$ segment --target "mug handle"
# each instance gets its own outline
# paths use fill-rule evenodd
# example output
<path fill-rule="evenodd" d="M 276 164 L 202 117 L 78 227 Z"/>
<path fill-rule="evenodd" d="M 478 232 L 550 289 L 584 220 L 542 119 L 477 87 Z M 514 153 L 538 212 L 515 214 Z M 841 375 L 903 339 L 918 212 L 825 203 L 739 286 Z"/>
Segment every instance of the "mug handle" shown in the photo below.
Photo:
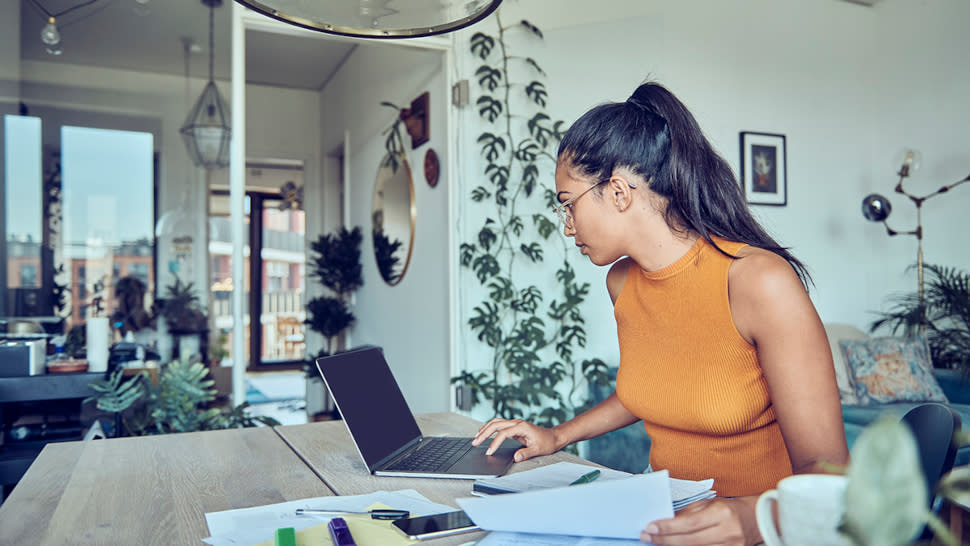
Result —
<path fill-rule="evenodd" d="M 765 492 L 760 495 L 756 503 L 756 518 L 759 530 L 762 536 L 764 546 L 784 546 L 776 528 L 774 516 L 772 512 L 772 506 L 777 504 L 778 496 L 778 492 L 776 488 Z"/>

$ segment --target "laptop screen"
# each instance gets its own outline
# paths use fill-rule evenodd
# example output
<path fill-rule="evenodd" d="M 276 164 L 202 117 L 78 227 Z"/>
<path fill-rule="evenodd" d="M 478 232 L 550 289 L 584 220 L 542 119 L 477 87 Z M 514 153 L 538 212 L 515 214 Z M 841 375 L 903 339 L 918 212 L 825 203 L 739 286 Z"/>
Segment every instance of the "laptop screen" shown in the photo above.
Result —
<path fill-rule="evenodd" d="M 370 471 L 380 461 L 409 442 L 421 436 L 420 430 L 379 347 L 368 347 L 318 359 L 317 365 L 359 450 Z"/>

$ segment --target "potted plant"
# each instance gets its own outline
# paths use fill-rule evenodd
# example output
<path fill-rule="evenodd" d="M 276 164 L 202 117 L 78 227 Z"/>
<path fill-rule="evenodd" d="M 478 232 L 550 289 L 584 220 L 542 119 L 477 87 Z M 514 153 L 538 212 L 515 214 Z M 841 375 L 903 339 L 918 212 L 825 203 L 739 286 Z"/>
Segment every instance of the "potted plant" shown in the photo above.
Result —
<path fill-rule="evenodd" d="M 155 314 L 163 319 L 169 333 L 175 340 L 174 346 L 178 348 L 178 354 L 182 355 L 186 352 L 193 354 L 202 354 L 202 336 L 208 329 L 208 320 L 192 282 L 184 282 L 175 274 L 175 282 L 166 288 L 165 297 L 157 301 L 155 305 Z"/>
<path fill-rule="evenodd" d="M 260 424 L 274 426 L 281 424 L 273 418 L 261 416 L 252 416 L 247 413 L 248 402 L 228 409 L 212 407 L 217 395 L 208 369 L 200 362 L 195 362 L 189 355 L 162 366 L 157 381 L 153 382 L 147 372 L 143 371 L 126 379 L 122 369 L 117 369 L 106 378 L 94 381 L 90 386 L 97 393 L 83 402 L 95 402 L 97 409 L 113 414 L 115 423 L 115 436 L 134 436 L 256 426 Z"/>
<path fill-rule="evenodd" d="M 353 324 L 355 317 L 349 306 L 350 295 L 363 285 L 360 246 L 363 238 L 359 226 L 350 230 L 342 228 L 335 233 L 322 235 L 311 245 L 310 276 L 321 283 L 332 294 L 316 297 L 308 302 L 306 323 L 310 329 L 322 335 L 325 345 L 316 357 L 335 353 L 342 342 L 340 335 Z M 313 362 L 315 357 L 308 360 L 306 367 L 306 411 L 309 416 L 324 413 L 328 410 L 324 386 Z"/>
<path fill-rule="evenodd" d="M 902 329 L 906 335 L 915 335 L 921 328 L 925 333 L 935 367 L 961 370 L 965 376 L 970 374 L 970 273 L 938 265 L 925 264 L 924 269 L 926 276 L 923 301 L 920 301 L 918 293 L 909 293 L 896 297 L 890 310 L 879 314 L 879 318 L 871 324 L 871 331 L 886 325 L 893 334 Z"/>

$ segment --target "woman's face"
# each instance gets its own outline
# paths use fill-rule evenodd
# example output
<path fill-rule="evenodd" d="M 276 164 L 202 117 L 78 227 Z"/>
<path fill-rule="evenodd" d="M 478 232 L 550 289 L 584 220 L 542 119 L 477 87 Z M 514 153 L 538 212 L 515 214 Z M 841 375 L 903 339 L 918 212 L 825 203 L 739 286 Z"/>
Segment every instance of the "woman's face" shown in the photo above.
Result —
<path fill-rule="evenodd" d="M 616 235 L 613 231 L 613 224 L 610 220 L 609 181 L 601 181 L 579 175 L 578 170 L 561 161 L 557 165 L 555 177 L 557 199 L 560 204 L 575 198 L 564 210 L 567 221 L 561 224 L 564 235 L 572 238 L 582 254 L 586 255 L 596 265 L 607 265 L 624 256 L 615 248 Z M 594 188 L 597 184 L 602 187 Z"/>

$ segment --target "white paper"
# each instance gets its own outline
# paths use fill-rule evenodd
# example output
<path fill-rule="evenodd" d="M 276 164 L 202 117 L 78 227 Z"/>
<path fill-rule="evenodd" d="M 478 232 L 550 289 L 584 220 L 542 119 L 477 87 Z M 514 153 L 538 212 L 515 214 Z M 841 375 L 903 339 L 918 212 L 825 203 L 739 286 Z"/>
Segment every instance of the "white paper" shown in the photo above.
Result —
<path fill-rule="evenodd" d="M 599 470 L 600 474 L 594 482 L 630 477 L 630 473 L 616 470 L 571 462 L 563 461 L 529 470 L 506 475 L 496 478 L 479 479 L 475 481 L 475 485 L 481 484 L 487 486 L 517 492 L 521 492 L 565 486 L 587 473 L 594 470 Z M 474 495 L 482 495 L 474 491 Z"/>
<path fill-rule="evenodd" d="M 597 537 L 585 537 L 558 535 L 499 532 L 492 532 L 476 543 L 476 546 L 619 546 L 636 544 L 643 545 L 639 540 L 627 539 L 616 539 Z"/>
<path fill-rule="evenodd" d="M 652 473 L 613 480 L 512 494 L 456 499 L 459 505 L 479 527 L 486 530 L 631 539 L 637 539 L 649 522 L 674 517 L 668 471 L 662 470 Z"/>
<path fill-rule="evenodd" d="M 380 491 L 364 495 L 350 496 L 327 496 L 234 510 L 206 513 L 205 517 L 211 536 L 202 541 L 213 546 L 232 546 L 256 544 L 274 539 L 276 528 L 289 527 L 300 530 L 319 524 L 340 515 L 334 514 L 296 515 L 296 508 L 306 508 L 357 511 L 366 511 L 372 504 L 381 503 L 395 509 L 408 510 L 414 516 L 453 511 L 454 507 L 431 502 L 415 490 L 403 490 L 392 492 Z"/>

